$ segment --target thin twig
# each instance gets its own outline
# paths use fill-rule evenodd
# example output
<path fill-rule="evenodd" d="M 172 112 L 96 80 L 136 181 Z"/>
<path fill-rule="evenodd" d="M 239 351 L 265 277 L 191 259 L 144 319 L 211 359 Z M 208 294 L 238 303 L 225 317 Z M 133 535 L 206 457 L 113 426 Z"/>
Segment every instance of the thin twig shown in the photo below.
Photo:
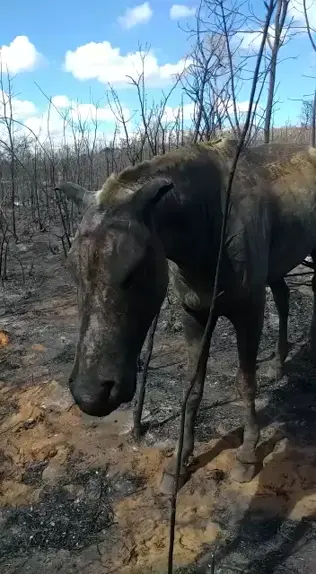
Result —
<path fill-rule="evenodd" d="M 176 511 L 177 505 L 177 496 L 181 467 L 184 436 L 185 418 L 187 404 L 205 360 L 209 353 L 209 342 L 217 297 L 218 284 L 220 267 L 224 246 L 232 186 L 238 160 L 251 122 L 252 108 L 255 96 L 263 52 L 267 36 L 272 15 L 275 8 L 275 0 L 270 0 L 269 4 L 265 4 L 267 9 L 267 14 L 256 64 L 249 101 L 249 105 L 246 120 L 236 150 L 234 159 L 230 170 L 226 192 L 225 203 L 219 248 L 214 283 L 213 295 L 209 314 L 206 326 L 203 335 L 199 355 L 194 373 L 186 392 L 182 406 L 180 423 L 179 440 L 176 464 L 176 469 L 173 493 L 171 497 L 170 512 L 169 545 L 167 574 L 173 574 L 173 558 L 175 534 Z"/>
<path fill-rule="evenodd" d="M 141 420 L 145 396 L 147 376 L 153 348 L 154 337 L 159 317 L 159 312 L 155 317 L 150 328 L 148 335 L 148 340 L 144 363 L 139 389 L 139 394 L 137 403 L 135 407 L 134 413 L 133 424 L 133 435 L 135 440 L 139 440 L 141 436 L 142 432 Z"/>

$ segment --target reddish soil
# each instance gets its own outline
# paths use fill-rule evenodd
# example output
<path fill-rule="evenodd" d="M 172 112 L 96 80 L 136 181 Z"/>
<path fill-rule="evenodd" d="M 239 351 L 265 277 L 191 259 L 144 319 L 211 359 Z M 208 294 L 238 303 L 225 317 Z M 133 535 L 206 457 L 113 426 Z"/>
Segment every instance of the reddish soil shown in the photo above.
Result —
<path fill-rule="evenodd" d="M 185 352 L 176 307 L 165 307 L 161 316 L 149 376 L 144 417 L 148 429 L 140 445 L 131 439 L 132 404 L 103 420 L 83 415 L 73 403 L 67 389 L 67 377 L 73 360 L 77 315 L 75 290 L 65 269 L 63 254 L 49 251 L 45 234 L 40 234 L 27 244 L 18 245 L 19 263 L 12 261 L 0 298 L 0 411 L 0 574 L 37 573 L 40 569 L 47 574 L 79 572 L 83 574 L 141 574 L 166 572 L 169 512 L 168 499 L 159 494 L 158 486 L 163 466 L 177 438 L 184 372 Z M 276 312 L 269 296 L 258 370 L 259 390 L 257 404 L 263 431 L 259 451 L 264 466 L 250 484 L 238 484 L 229 479 L 244 412 L 233 385 L 237 362 L 234 331 L 227 321 L 221 320 L 214 336 L 204 399 L 199 417 L 195 466 L 191 478 L 179 493 L 175 553 L 177 572 L 210 572 L 210 555 L 215 550 L 217 573 L 243 572 L 249 574 L 314 574 L 316 561 L 316 372 L 302 355 L 302 346 L 307 336 L 312 304 L 310 276 L 290 278 L 291 296 L 290 336 L 293 343 L 285 377 L 279 382 L 270 381 L 267 374 L 277 334 Z M 21 263 L 24 271 L 24 285 L 21 284 Z"/>

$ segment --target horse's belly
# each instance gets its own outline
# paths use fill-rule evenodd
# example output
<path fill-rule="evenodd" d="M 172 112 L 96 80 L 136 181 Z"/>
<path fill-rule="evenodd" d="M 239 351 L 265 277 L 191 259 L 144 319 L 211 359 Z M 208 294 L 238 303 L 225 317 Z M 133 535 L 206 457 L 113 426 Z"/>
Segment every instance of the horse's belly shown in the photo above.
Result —
<path fill-rule="evenodd" d="M 269 282 L 279 279 L 302 262 L 306 256 L 310 254 L 312 250 L 316 248 L 316 220 L 315 223 L 315 231 L 309 232 L 308 228 L 304 229 L 298 229 L 297 227 L 289 233 L 285 233 L 279 241 L 274 242 L 271 248 L 269 256 L 269 261 L 268 282 Z"/>

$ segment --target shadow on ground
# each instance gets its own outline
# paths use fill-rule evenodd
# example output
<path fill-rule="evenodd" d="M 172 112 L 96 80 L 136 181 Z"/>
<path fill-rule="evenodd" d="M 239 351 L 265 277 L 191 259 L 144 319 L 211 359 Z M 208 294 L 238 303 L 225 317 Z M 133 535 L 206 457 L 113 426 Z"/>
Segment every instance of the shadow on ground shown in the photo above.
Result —
<path fill-rule="evenodd" d="M 316 377 L 307 366 L 301 348 L 287 364 L 287 382 L 281 387 L 273 391 L 269 403 L 258 412 L 262 426 L 271 425 L 271 436 L 262 441 L 258 448 L 258 458 L 264 463 L 256 479 L 248 485 L 235 485 L 234 491 L 229 496 L 230 500 L 218 501 L 212 517 L 219 521 L 223 532 L 226 531 L 225 540 L 215 542 L 206 554 L 201 556 L 196 572 L 209 572 L 210 552 L 215 552 L 218 571 L 222 574 L 241 572 L 245 574 L 294 574 L 299 572 L 310 573 L 315 571 L 316 555 Z M 244 499 L 248 489 L 248 496 Z"/>

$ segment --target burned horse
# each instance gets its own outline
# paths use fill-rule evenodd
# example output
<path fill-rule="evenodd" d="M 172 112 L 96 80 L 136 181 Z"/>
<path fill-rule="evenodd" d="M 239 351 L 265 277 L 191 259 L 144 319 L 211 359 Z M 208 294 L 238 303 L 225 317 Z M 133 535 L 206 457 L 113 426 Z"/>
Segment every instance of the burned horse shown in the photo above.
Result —
<path fill-rule="evenodd" d="M 171 277 L 182 304 L 184 331 L 188 347 L 189 371 L 194 368 L 210 307 L 219 245 L 227 180 L 236 143 L 228 139 L 214 144 L 199 144 L 173 151 L 110 176 L 99 192 L 89 192 L 74 184 L 66 183 L 57 188 L 85 207 L 85 212 L 68 256 L 68 266 L 78 286 L 80 324 L 76 355 L 70 379 L 70 388 L 75 401 L 81 410 L 91 415 L 105 416 L 134 397 L 136 386 L 137 359 L 149 328 L 164 299 L 168 283 L 168 260 L 170 263 Z M 236 464 L 233 475 L 237 481 L 249 481 L 254 477 L 259 429 L 255 410 L 257 353 L 263 325 L 266 290 L 266 285 L 270 285 L 280 318 L 280 326 L 276 362 L 277 376 L 281 375 L 287 350 L 288 289 L 282 277 L 310 254 L 315 258 L 316 234 L 316 150 L 307 146 L 284 144 L 269 144 L 241 151 L 232 190 L 224 249 L 219 278 L 219 292 L 212 329 L 220 315 L 226 316 L 236 329 L 239 363 L 237 383 L 245 411 L 243 443 L 236 453 Z M 202 397 L 207 360 L 203 368 L 187 406 L 183 452 L 183 474 L 194 449 L 194 427 L 198 408 Z M 173 458 L 165 471 L 162 489 L 167 493 L 172 487 L 175 466 Z M 316 356 L 316 321 L 313 315 L 310 345 L 312 356 Z"/>

